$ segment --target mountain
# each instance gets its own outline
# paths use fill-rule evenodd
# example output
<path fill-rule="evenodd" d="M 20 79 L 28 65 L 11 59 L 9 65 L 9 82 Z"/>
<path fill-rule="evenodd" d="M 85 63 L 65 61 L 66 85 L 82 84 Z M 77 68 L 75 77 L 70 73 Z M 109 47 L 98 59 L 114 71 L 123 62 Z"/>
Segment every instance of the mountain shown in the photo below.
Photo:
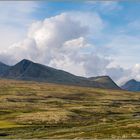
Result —
<path fill-rule="evenodd" d="M 140 82 L 137 81 L 133 79 L 131 80 L 130 80 L 124 84 L 121 88 L 125 90 L 134 91 L 140 91 Z"/>
<path fill-rule="evenodd" d="M 88 78 L 77 76 L 62 70 L 55 69 L 51 67 L 46 66 L 38 63 L 35 63 L 29 60 L 23 59 L 23 60 L 13 66 L 11 66 L 0 76 L 3 78 L 11 79 L 24 80 L 34 81 L 45 82 L 56 83 L 60 84 L 73 85 L 83 86 L 90 87 L 103 88 L 120 89 L 111 79 L 111 78 L 108 77 L 109 80 L 110 78 L 110 84 L 112 85 L 107 84 L 107 82 L 102 82 L 99 80 L 98 80 L 99 78 L 95 78 L 95 80 L 92 80 L 92 78 Z M 101 78 L 103 77 L 99 77 Z"/>
<path fill-rule="evenodd" d="M 90 77 L 89 80 L 100 83 L 101 84 L 105 86 L 106 88 L 115 89 L 119 88 L 117 84 L 108 76 L 99 76 L 97 77 Z"/>
<path fill-rule="evenodd" d="M 8 70 L 10 66 L 7 65 L 1 62 L 0 63 L 0 76 L 1 76 Z"/>

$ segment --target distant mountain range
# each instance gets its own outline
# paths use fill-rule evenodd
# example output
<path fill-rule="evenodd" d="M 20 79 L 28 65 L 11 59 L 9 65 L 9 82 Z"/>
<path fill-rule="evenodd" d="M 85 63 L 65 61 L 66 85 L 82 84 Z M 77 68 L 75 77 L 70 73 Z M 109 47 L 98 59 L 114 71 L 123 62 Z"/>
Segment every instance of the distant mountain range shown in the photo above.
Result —
<path fill-rule="evenodd" d="M 24 80 L 33 81 L 46 82 L 62 84 L 69 85 L 73 85 L 89 87 L 101 88 L 114 89 L 120 89 L 120 88 L 111 78 L 107 76 L 93 77 L 88 78 L 84 77 L 77 76 L 62 70 L 55 69 L 51 67 L 46 66 L 38 63 L 35 63 L 29 60 L 24 59 L 24 60 L 21 61 L 13 66 L 9 66 L 5 64 L 1 63 L 0 64 L 0 77 L 3 78 L 11 79 Z"/>
<path fill-rule="evenodd" d="M 122 86 L 121 87 L 122 89 L 132 91 L 140 91 L 140 82 L 137 81 L 133 79 L 131 80 L 130 80 L 127 82 Z"/>

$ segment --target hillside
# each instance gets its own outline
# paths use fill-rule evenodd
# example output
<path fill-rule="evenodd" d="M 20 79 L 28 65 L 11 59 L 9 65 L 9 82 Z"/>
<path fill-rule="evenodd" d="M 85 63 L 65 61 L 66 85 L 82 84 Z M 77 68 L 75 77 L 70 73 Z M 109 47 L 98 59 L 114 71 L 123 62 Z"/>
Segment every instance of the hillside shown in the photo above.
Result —
<path fill-rule="evenodd" d="M 130 80 L 124 84 L 121 88 L 125 90 L 132 91 L 140 91 L 140 82 L 137 81 L 133 79 L 131 80 Z"/>
<path fill-rule="evenodd" d="M 1 76 L 8 70 L 10 66 L 7 65 L 1 62 L 0 63 L 0 76 Z"/>
<path fill-rule="evenodd" d="M 4 80 L 0 80 L 0 138 L 3 139 L 33 139 L 70 139 L 74 138 L 81 139 L 91 139 L 96 138 L 101 139 L 105 138 L 107 139 L 111 138 L 115 139 L 136 139 L 140 138 L 140 94 L 133 92 L 118 90 L 117 91 L 113 90 L 98 89 L 73 86 L 67 86 L 54 84 L 23 81 Z"/>
<path fill-rule="evenodd" d="M 109 76 L 100 76 L 96 77 L 90 77 L 89 80 L 96 82 L 97 82 L 104 85 L 106 87 L 110 89 L 117 89 L 118 86 L 117 85 Z"/>
<path fill-rule="evenodd" d="M 9 69 L 5 71 L 6 72 L 1 75 L 2 78 L 13 79 L 24 80 L 31 81 L 35 81 L 46 82 L 64 84 L 69 85 L 73 85 L 89 87 L 103 88 L 120 89 L 110 78 L 110 85 L 103 82 L 92 80 L 84 77 L 80 77 L 67 72 L 62 70 L 55 69 L 51 67 L 46 66 L 41 64 L 35 63 L 31 61 L 25 59 L 21 61 L 13 66 L 9 67 Z"/>

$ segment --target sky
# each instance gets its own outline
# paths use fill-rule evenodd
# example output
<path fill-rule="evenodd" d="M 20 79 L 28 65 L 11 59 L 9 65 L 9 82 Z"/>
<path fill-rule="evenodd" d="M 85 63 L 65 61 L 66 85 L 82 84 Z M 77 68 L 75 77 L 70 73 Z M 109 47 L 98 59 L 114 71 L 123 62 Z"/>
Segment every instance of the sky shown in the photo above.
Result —
<path fill-rule="evenodd" d="M 121 85 L 128 80 L 133 79 L 140 80 L 140 58 L 139 54 L 140 50 L 140 2 L 124 1 L 77 1 L 67 0 L 59 1 L 49 1 L 0 1 L 0 61 L 12 66 L 23 59 L 27 59 L 59 69 L 67 71 L 76 75 L 89 77 L 103 75 L 109 75 L 117 84 Z"/>

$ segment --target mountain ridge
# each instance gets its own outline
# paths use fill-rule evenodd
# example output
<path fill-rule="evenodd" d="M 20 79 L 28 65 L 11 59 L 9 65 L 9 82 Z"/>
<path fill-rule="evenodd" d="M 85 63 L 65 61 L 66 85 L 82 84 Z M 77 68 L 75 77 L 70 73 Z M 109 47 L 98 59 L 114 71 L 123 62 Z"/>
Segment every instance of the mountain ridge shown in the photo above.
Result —
<path fill-rule="evenodd" d="M 56 69 L 48 66 L 33 62 L 29 60 L 25 59 L 24 59 L 12 66 L 8 66 L 4 73 L 3 71 L 0 75 L 1 78 L 13 79 L 22 80 L 32 81 L 45 82 L 56 83 L 60 84 L 73 85 L 89 87 L 102 88 L 116 89 L 120 89 L 114 81 L 108 76 L 91 77 L 89 78 L 78 76 L 75 75 L 70 73 L 63 70 Z"/>
<path fill-rule="evenodd" d="M 89 79 L 93 81 L 99 82 L 103 84 L 108 87 L 112 88 L 117 86 L 117 84 L 108 76 L 106 75 L 104 76 L 90 77 Z"/>
<path fill-rule="evenodd" d="M 122 89 L 130 91 L 136 91 L 134 92 L 140 91 L 140 82 L 135 80 L 136 79 L 132 79 L 128 81 L 123 85 L 121 87 Z"/>
<path fill-rule="evenodd" d="M 8 70 L 10 66 L 7 65 L 1 62 L 0 63 L 0 76 L 2 76 L 5 72 L 6 71 Z"/>

